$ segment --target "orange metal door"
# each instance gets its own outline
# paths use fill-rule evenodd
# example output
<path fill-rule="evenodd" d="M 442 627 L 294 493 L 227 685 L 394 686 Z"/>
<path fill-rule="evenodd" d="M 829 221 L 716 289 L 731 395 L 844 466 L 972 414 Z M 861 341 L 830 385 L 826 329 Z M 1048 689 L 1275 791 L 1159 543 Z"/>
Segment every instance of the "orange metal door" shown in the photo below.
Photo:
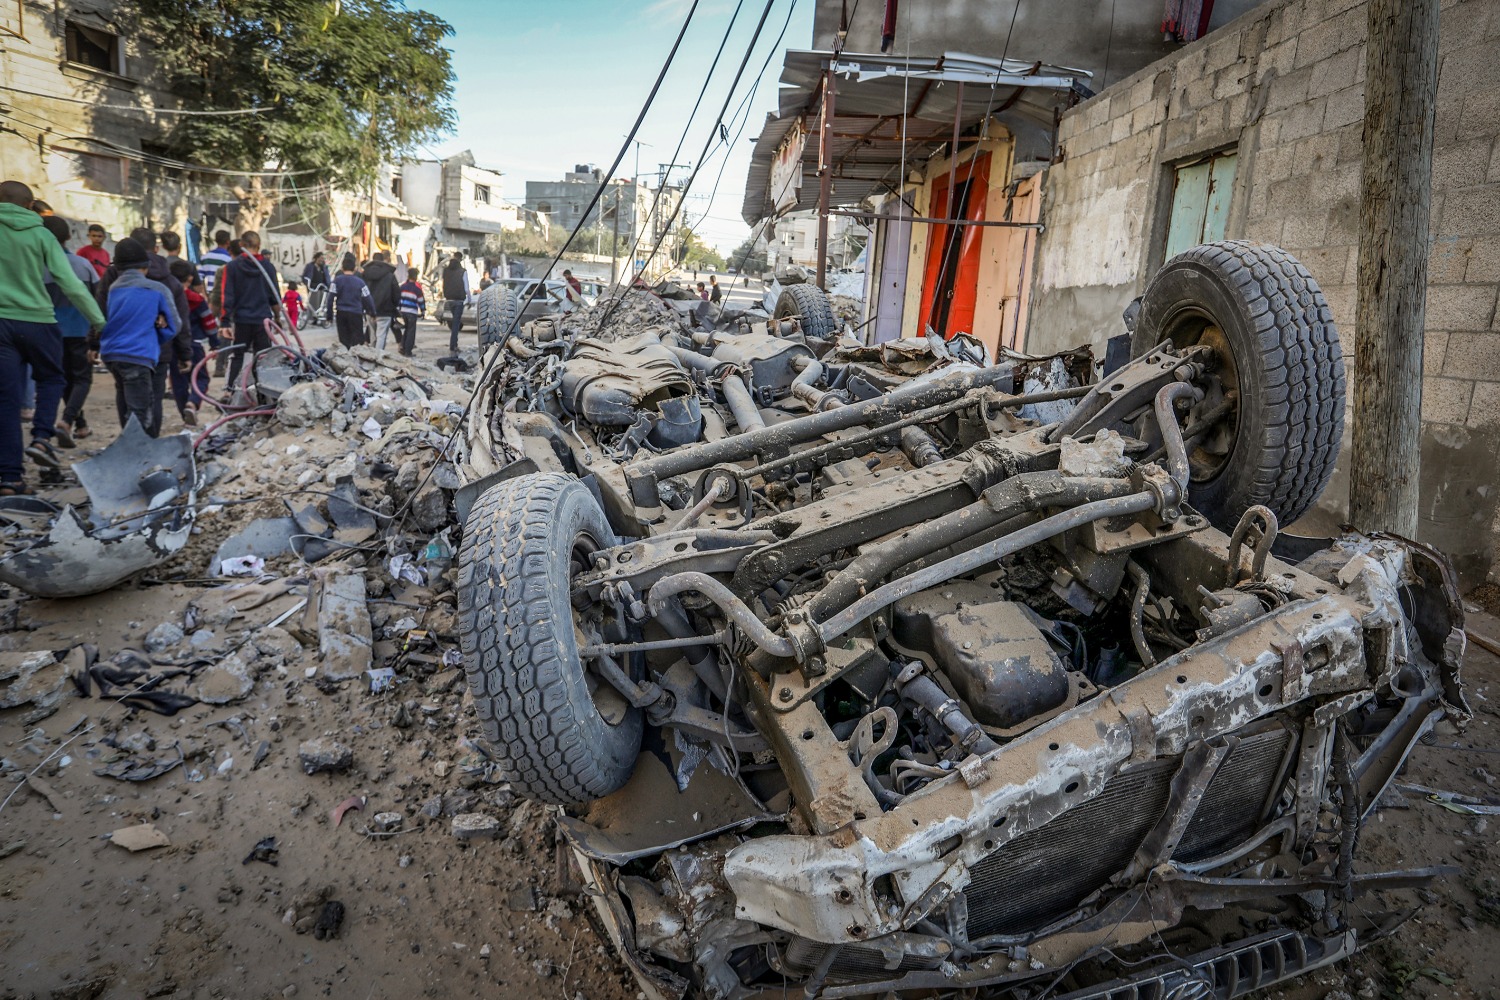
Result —
<path fill-rule="evenodd" d="M 916 335 L 924 335 L 929 325 L 947 339 L 958 332 L 970 332 L 973 327 L 984 226 L 932 226 L 924 274 L 922 321 Z M 988 172 L 991 154 L 985 153 L 957 171 L 957 187 L 953 201 L 954 218 L 983 222 L 988 196 Z M 937 217 L 948 210 L 948 176 L 945 172 L 933 180 L 930 213 Z"/>

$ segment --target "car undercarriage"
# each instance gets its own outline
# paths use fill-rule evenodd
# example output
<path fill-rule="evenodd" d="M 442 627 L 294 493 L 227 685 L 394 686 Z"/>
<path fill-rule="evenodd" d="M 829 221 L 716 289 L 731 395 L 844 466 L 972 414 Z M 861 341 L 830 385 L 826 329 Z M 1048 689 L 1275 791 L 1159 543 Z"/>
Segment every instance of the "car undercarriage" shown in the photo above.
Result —
<path fill-rule="evenodd" d="M 1145 293 L 1132 335 L 1132 360 L 1099 376 L 1086 350 L 1052 358 L 991 358 L 967 336 L 863 345 L 785 317 L 692 331 L 666 308 L 660 321 L 602 333 L 553 323 L 514 330 L 492 349 L 469 437 L 459 606 L 467 675 L 491 753 L 517 794 L 557 806 L 560 834 L 607 931 L 646 989 L 659 996 L 750 996 L 1235 997 L 1341 959 L 1403 918 L 1389 891 L 1420 887 L 1440 870 L 1361 871 L 1359 829 L 1415 742 L 1440 716 L 1462 717 L 1463 620 L 1451 568 L 1442 554 L 1395 536 L 1298 537 L 1282 530 L 1312 507 L 1337 461 L 1345 393 L 1340 345 L 1316 282 L 1283 250 L 1235 242 L 1202 246 L 1169 261 Z"/>

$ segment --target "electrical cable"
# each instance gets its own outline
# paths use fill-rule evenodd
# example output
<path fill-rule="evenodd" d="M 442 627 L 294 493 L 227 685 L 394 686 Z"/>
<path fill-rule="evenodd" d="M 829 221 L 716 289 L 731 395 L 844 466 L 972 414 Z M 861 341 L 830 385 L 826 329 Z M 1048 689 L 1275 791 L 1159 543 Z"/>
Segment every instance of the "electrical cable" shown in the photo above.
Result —
<path fill-rule="evenodd" d="M 744 0 L 738 0 L 703 82 L 668 163 L 675 165 L 703 101 L 742 8 Z M 637 227 L 634 241 L 626 258 L 630 272 L 634 275 L 636 254 L 645 234 L 645 225 Z M 663 193 L 667 186 L 665 173 L 659 180 L 651 205 L 646 214 L 647 221 L 656 216 Z M 611 282 L 610 295 L 614 292 L 617 282 L 623 284 L 619 275 Z M 606 320 L 612 310 L 606 312 Z"/>
<path fill-rule="evenodd" d="M 634 122 L 608 171 L 565 242 L 553 257 L 543 276 L 550 275 L 584 227 L 584 223 L 598 204 L 628 151 L 657 96 L 702 0 L 693 0 L 669 52 Z M 456 422 L 441 452 L 445 456 L 450 453 L 472 410 L 474 403 L 504 350 L 498 349 L 492 351 L 475 384 L 463 413 Z M 440 463 L 433 463 L 422 480 L 395 514 L 398 529 L 403 528 L 414 499 L 436 471 Z M 543 280 L 535 283 L 525 302 L 517 310 L 511 326 L 502 336 L 501 342 L 511 334 L 519 320 L 546 284 Z"/>
<path fill-rule="evenodd" d="M 776 40 L 772 45 L 765 58 L 757 75 L 755 84 L 757 88 L 767 69 L 771 59 L 778 50 L 788 28 L 792 16 L 796 9 L 798 0 L 792 0 L 787 12 L 786 18 Z M 602 328 L 612 316 L 624 299 L 624 295 L 622 294 L 615 298 L 599 321 L 598 327 Z M 662 234 L 658 239 L 647 259 L 648 264 L 659 251 L 662 243 L 671 229 L 671 221 L 676 219 L 675 211 L 667 226 L 663 227 Z M 751 45 L 746 52 L 746 62 L 752 52 L 761 30 L 759 25 L 756 32 L 756 38 L 752 39 Z M 726 97 L 725 106 L 727 107 L 739 80 L 739 74 L 736 74 L 736 84 L 731 86 L 729 93 Z M 763 26 L 764 22 L 774 0 L 770 1 L 762 15 L 760 25 Z M 682 197 L 679 201 L 679 209 L 682 201 L 686 198 L 691 182 L 690 178 L 689 184 L 684 186 Z M 748 247 L 753 250 L 755 238 L 752 238 Z M 750 251 L 747 249 L 747 254 L 741 257 L 742 263 Z M 743 71 L 745 61 L 743 61 L 739 70 Z M 634 259 L 634 246 L 632 252 L 632 263 Z M 764 220 L 761 227 L 764 228 L 765 222 Z M 739 275 L 735 275 L 737 283 Z M 731 283 L 730 290 L 735 286 Z M 720 116 L 722 119 L 722 110 Z"/>
<path fill-rule="evenodd" d="M 161 108 L 137 107 L 104 104 L 56 95 L 43 94 L 19 88 L 0 85 L 0 90 L 7 91 L 47 101 L 56 101 L 81 105 L 100 110 L 135 112 L 154 114 L 189 116 L 230 116 L 266 113 L 275 109 L 269 108 L 256 108 L 208 110 L 165 109 Z"/>

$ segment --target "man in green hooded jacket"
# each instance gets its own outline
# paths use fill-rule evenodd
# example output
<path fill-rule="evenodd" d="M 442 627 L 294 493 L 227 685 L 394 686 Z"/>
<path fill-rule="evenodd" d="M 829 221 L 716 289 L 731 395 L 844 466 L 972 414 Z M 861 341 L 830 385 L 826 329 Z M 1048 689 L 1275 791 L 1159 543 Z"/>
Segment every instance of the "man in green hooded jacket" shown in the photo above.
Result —
<path fill-rule="evenodd" d="M 33 194 L 25 184 L 8 180 L 0 183 L 0 304 L 0 497 L 30 492 L 24 480 L 24 456 L 29 455 L 42 466 L 61 467 L 51 444 L 64 382 L 62 338 L 46 283 L 48 276 L 96 330 L 104 326 L 104 316 L 86 287 L 74 274 L 57 240 L 43 225 L 41 217 L 32 210 Z M 37 388 L 31 446 L 24 451 L 20 418 L 24 388 L 23 366 L 29 366 Z"/>

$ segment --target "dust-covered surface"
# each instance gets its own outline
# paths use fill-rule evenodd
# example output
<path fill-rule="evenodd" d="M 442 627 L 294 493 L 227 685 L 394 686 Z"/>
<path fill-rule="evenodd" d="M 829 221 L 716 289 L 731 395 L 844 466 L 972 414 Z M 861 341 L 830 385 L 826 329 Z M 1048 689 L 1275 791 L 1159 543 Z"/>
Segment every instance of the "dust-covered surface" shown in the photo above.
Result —
<path fill-rule="evenodd" d="M 639 991 L 598 930 L 559 856 L 549 813 L 517 800 L 473 741 L 479 732 L 457 659 L 452 569 L 427 544 L 449 525 L 451 490 L 442 486 L 444 416 L 396 394 L 395 368 L 360 362 L 380 390 L 351 410 L 317 416 L 300 428 L 258 421 L 240 440 L 200 459 L 222 467 L 204 493 L 193 540 L 181 554 L 126 585 L 89 598 L 45 602 L 10 591 L 0 602 L 0 997 L 377 997 L 511 995 L 612 1000 Z M 1388 793 L 1366 828 L 1360 853 L 1365 871 L 1449 862 L 1462 870 L 1421 894 L 1421 912 L 1352 962 L 1268 992 L 1285 999 L 1500 996 L 1500 867 L 1494 858 L 1496 821 L 1410 790 Z M 1440 725 L 1432 746 L 1418 745 L 1401 783 L 1500 803 L 1496 689 L 1500 661 L 1476 641 L 1469 648 L 1465 674 L 1475 718 L 1462 733 Z M 258 518 L 282 518 L 313 503 L 329 519 L 328 493 L 347 475 L 377 527 L 329 526 L 332 553 L 309 564 L 293 553 L 267 556 L 262 579 L 214 576 L 219 546 Z M 411 369 L 438 397 L 463 401 L 466 381 Z M 91 409 L 97 432 L 81 453 L 109 443 L 104 382 Z M 1500 640 L 1500 621 L 1474 607 L 1470 627 L 1477 637 Z M 1372 911 L 1412 904 L 1411 893 L 1366 903 Z M 439 346 L 447 332 L 424 324 L 423 342 Z M 350 615 L 349 595 L 363 592 L 366 616 Z M 78 501 L 83 491 L 67 484 L 47 495 Z M 639 292 L 634 308 L 666 316 Z M 69 677 L 88 675 L 87 698 Z M 411 557 L 393 572 L 391 554 Z"/>
<path fill-rule="evenodd" d="M 292 554 L 267 558 L 263 580 L 214 578 L 212 562 L 221 542 L 253 520 L 329 499 L 296 488 L 330 491 L 349 464 L 362 505 L 391 514 L 439 457 L 425 430 L 443 426 L 399 405 L 366 407 L 295 430 L 257 420 L 233 446 L 199 460 L 220 463 L 222 475 L 204 491 L 197 531 L 185 552 L 128 584 L 89 598 L 44 602 L 11 590 L 0 602 L 0 704 L 0 779 L 0 997 L 385 997 L 489 995 L 632 998 L 637 991 L 585 914 L 586 905 L 557 862 L 551 819 L 540 807 L 518 803 L 471 743 L 478 730 L 456 655 L 451 569 L 429 565 L 414 551 L 416 583 L 391 577 L 381 522 L 373 537 L 308 566 Z M 342 653 L 323 652 L 317 620 L 298 608 L 312 582 L 358 572 L 366 581 L 374 666 L 393 667 L 393 686 L 374 694 L 368 674 L 337 682 Z M 108 377 L 99 375 L 89 413 L 96 433 L 66 457 L 74 461 L 114 439 Z M 416 431 L 381 444 L 358 429 L 372 415 L 385 433 L 402 417 L 414 418 Z M 85 665 L 83 642 L 98 648 L 87 698 L 68 677 Z M 447 331 L 423 324 L 418 359 L 437 357 Z M 75 483 L 44 492 L 51 499 L 83 500 Z M 409 522 L 400 539 L 420 541 L 438 532 Z M 440 395 L 463 400 L 463 380 L 450 378 Z M 349 769 L 306 771 L 337 760 L 346 749 Z M 158 708 L 188 699 L 174 715 L 154 711 Z"/>

